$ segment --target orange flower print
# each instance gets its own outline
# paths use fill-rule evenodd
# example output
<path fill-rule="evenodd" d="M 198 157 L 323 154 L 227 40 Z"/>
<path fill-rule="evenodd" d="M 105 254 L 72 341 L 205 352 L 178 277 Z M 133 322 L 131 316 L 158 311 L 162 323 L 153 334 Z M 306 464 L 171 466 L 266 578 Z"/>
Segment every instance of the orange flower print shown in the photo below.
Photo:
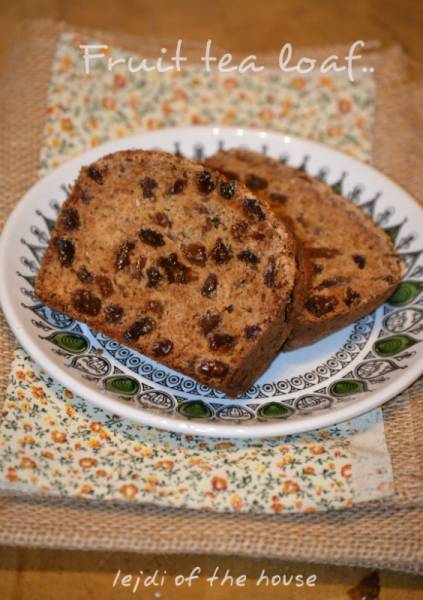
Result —
<path fill-rule="evenodd" d="M 313 466 L 307 466 L 303 469 L 303 473 L 307 475 L 313 475 L 315 474 L 315 470 Z"/>
<path fill-rule="evenodd" d="M 286 480 L 283 485 L 283 489 L 284 493 L 289 494 L 294 494 L 298 493 L 300 489 L 299 485 L 295 482 L 291 480 Z"/>
<path fill-rule="evenodd" d="M 60 122 L 62 130 L 64 131 L 68 131 L 72 129 L 73 128 L 73 124 L 71 119 L 67 118 L 62 118 Z"/>
<path fill-rule="evenodd" d="M 96 472 L 96 476 L 99 477 L 105 477 L 107 476 L 107 472 L 103 469 L 97 469 Z"/>
<path fill-rule="evenodd" d="M 342 129 L 338 126 L 329 126 L 327 129 L 327 135 L 330 137 L 340 137 L 342 133 Z"/>
<path fill-rule="evenodd" d="M 286 506 L 282 503 L 281 503 L 279 498 L 277 495 L 273 495 L 272 498 L 271 507 L 274 512 L 278 513 L 282 511 L 285 507 Z"/>
<path fill-rule="evenodd" d="M 89 440 L 88 443 L 89 446 L 94 449 L 99 449 L 97 448 L 101 447 L 101 443 L 100 440 L 94 438 Z"/>
<path fill-rule="evenodd" d="M 45 393 L 42 387 L 40 386 L 32 386 L 31 391 L 33 397 L 38 398 L 40 399 L 45 398 Z"/>
<path fill-rule="evenodd" d="M 225 90 L 229 91 L 239 86 L 239 85 L 238 81 L 234 78 L 226 78 L 223 83 L 223 88 L 224 86 Z"/>
<path fill-rule="evenodd" d="M 116 102 L 113 98 L 105 97 L 103 97 L 101 102 L 102 106 L 107 110 L 114 110 L 116 107 Z"/>
<path fill-rule="evenodd" d="M 9 466 L 6 476 L 7 480 L 12 482 L 13 481 L 19 481 L 20 479 L 16 472 L 16 470 L 10 467 Z"/>
<path fill-rule="evenodd" d="M 21 370 L 17 370 L 19 371 L 16 371 L 16 378 L 19 379 L 25 379 L 25 372 Z"/>
<path fill-rule="evenodd" d="M 235 494 L 231 496 L 230 501 L 231 506 L 234 510 L 238 512 L 242 510 L 244 503 L 242 499 L 239 495 Z"/>
<path fill-rule="evenodd" d="M 93 487 L 89 484 L 84 484 L 80 489 L 80 494 L 84 495 L 93 493 Z"/>
<path fill-rule="evenodd" d="M 35 442 L 34 437 L 28 434 L 22 437 L 23 438 L 18 439 L 18 443 L 23 446 L 30 445 L 34 443 Z"/>
<path fill-rule="evenodd" d="M 51 436 L 52 440 L 56 443 L 63 443 L 65 442 L 67 438 L 66 433 L 57 431 L 58 430 L 55 430 L 51 432 Z"/>
<path fill-rule="evenodd" d="M 220 491 L 226 491 L 227 489 L 227 480 L 222 477 L 218 476 L 214 476 L 211 481 L 211 483 L 213 490 Z"/>
<path fill-rule="evenodd" d="M 46 450 L 42 452 L 42 456 L 50 460 L 54 459 L 54 455 L 53 452 L 49 451 L 50 450 Z"/>
<path fill-rule="evenodd" d="M 22 457 L 20 462 L 20 466 L 23 468 L 28 469 L 34 469 L 37 467 L 37 463 L 35 461 L 28 457 Z"/>
<path fill-rule="evenodd" d="M 68 399 L 72 399 L 74 395 L 73 396 L 73 392 L 67 389 L 65 389 L 64 392 L 64 396 Z"/>
<path fill-rule="evenodd" d="M 172 471 L 174 467 L 174 462 L 169 460 L 159 460 L 156 467 L 164 469 L 168 471 Z"/>
<path fill-rule="evenodd" d="M 73 406 L 71 405 L 67 405 L 65 410 L 66 414 L 70 417 L 73 417 L 75 414 L 75 410 Z"/>
<path fill-rule="evenodd" d="M 274 114 L 272 110 L 268 108 L 263 108 L 259 113 L 260 118 L 265 122 L 268 123 L 272 121 L 274 117 Z"/>
<path fill-rule="evenodd" d="M 137 495 L 138 491 L 138 487 L 134 484 L 125 484 L 120 487 L 120 492 L 123 497 L 128 500 L 132 499 Z"/>
<path fill-rule="evenodd" d="M 95 458 L 91 457 L 84 457 L 80 459 L 79 460 L 79 465 L 84 469 L 90 468 L 96 465 L 97 464 L 97 460 Z"/>
<path fill-rule="evenodd" d="M 283 468 L 288 465 L 294 462 L 295 458 L 291 455 L 287 455 L 283 457 L 276 463 L 276 466 L 279 468 Z"/>
<path fill-rule="evenodd" d="M 310 452 L 314 455 L 319 455 L 325 453 L 325 448 L 322 446 L 311 446 L 310 448 Z"/>
<path fill-rule="evenodd" d="M 126 86 L 127 82 L 126 78 L 122 75 L 118 73 L 114 75 L 114 84 L 116 88 L 123 88 Z"/>
<path fill-rule="evenodd" d="M 305 79 L 304 79 L 300 77 L 296 77 L 291 80 L 291 86 L 298 90 L 302 90 L 305 86 Z"/>
<path fill-rule="evenodd" d="M 352 106 L 351 102 L 348 99 L 342 98 L 338 101 L 338 107 L 340 112 L 343 113 L 347 113 L 351 111 Z"/>
<path fill-rule="evenodd" d="M 350 464 L 345 464 L 341 469 L 341 475 L 347 479 L 351 478 L 352 474 L 351 472 L 352 470 L 352 465 Z"/>

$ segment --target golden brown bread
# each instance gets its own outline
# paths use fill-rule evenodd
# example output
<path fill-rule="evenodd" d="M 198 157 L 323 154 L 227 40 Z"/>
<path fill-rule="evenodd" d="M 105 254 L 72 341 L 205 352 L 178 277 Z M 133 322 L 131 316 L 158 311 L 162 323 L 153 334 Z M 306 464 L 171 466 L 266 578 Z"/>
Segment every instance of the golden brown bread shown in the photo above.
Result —
<path fill-rule="evenodd" d="M 306 255 L 311 264 L 312 271 L 311 286 L 303 309 L 297 317 L 291 334 L 283 350 L 297 348 L 314 342 L 372 311 L 392 294 L 401 278 L 401 261 L 395 253 L 391 240 L 363 211 L 333 191 L 330 187 L 298 170 L 256 152 L 240 149 L 219 152 L 205 161 L 205 165 L 219 170 L 230 178 L 243 182 L 262 200 L 267 202 L 280 221 L 287 223 L 298 238 L 303 242 Z"/>
<path fill-rule="evenodd" d="M 84 322 L 114 339 L 166 365 L 232 396 L 245 392 L 267 367 L 289 334 L 292 326 L 292 306 L 300 304 L 303 293 L 298 275 L 295 241 L 287 226 L 276 219 L 266 205 L 257 201 L 244 185 L 231 183 L 223 176 L 196 163 L 170 154 L 152 151 L 125 151 L 106 156 L 82 170 L 60 214 L 36 281 L 36 291 L 40 299 L 50 306 Z"/>

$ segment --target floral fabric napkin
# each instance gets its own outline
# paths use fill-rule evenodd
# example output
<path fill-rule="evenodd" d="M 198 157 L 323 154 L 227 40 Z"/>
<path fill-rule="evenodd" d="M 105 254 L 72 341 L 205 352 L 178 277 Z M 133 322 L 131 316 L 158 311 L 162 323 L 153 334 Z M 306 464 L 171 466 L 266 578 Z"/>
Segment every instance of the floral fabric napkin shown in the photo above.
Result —
<path fill-rule="evenodd" d="M 85 497 L 101 500 L 143 502 L 216 511 L 301 512 L 346 508 L 356 503 L 393 494 L 392 468 L 385 440 L 382 413 L 379 409 L 338 426 L 302 435 L 256 440 L 217 440 L 170 433 L 134 424 L 93 406 L 54 381 L 21 349 L 16 349 L 0 427 L 0 486 L 3 490 Z M 109 72 L 99 65 L 88 77 L 83 71 L 79 45 L 88 41 L 71 32 L 60 37 L 53 65 L 39 169 L 40 177 L 71 157 L 93 146 L 114 138 L 149 129 L 196 124 L 219 124 L 269 128 L 327 143 L 362 160 L 369 160 L 375 99 L 374 80 L 369 74 L 358 76 L 353 85 L 345 78 L 314 76 L 292 78 L 270 71 L 247 75 L 205 74 L 201 65 L 188 65 L 179 73 L 150 73 L 129 77 L 122 68 Z"/>

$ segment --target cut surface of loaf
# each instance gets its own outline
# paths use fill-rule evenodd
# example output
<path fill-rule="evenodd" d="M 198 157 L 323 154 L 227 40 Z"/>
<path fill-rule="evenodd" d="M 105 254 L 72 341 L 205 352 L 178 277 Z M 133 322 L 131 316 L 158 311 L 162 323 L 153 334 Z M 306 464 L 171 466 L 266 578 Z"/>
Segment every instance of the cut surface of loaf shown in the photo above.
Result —
<path fill-rule="evenodd" d="M 295 241 L 287 226 L 276 219 L 267 206 L 256 200 L 253 194 L 241 183 L 231 183 L 223 176 L 187 159 L 163 152 L 137 150 L 118 152 L 104 157 L 82 170 L 63 206 L 36 280 L 36 293 L 43 302 L 153 359 L 233 397 L 247 390 L 267 367 L 291 331 L 297 274 Z"/>
<path fill-rule="evenodd" d="M 299 170 L 256 152 L 242 149 L 233 149 L 226 151 L 221 151 L 205 161 L 206 166 L 220 170 L 229 178 L 246 184 L 257 197 L 267 202 L 280 221 L 287 223 L 294 233 L 304 245 L 304 250 L 311 267 L 311 281 L 304 307 L 295 320 L 293 330 L 283 349 L 294 349 L 314 342 L 372 311 L 391 295 L 401 278 L 401 261 L 394 251 L 393 244 L 384 231 L 356 206 L 332 190 L 329 186 Z"/>

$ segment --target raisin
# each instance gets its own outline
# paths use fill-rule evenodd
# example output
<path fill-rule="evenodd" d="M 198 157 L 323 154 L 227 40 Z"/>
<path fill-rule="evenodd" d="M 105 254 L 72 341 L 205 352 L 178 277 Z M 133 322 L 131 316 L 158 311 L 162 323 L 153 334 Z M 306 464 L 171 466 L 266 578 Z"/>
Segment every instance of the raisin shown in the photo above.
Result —
<path fill-rule="evenodd" d="M 114 289 L 111 281 L 108 277 L 101 275 L 97 276 L 96 277 L 96 283 L 98 286 L 100 290 L 100 292 L 103 298 L 107 298 L 108 297 L 113 293 Z"/>
<path fill-rule="evenodd" d="M 71 266 L 74 259 L 75 253 L 75 247 L 72 241 L 67 239 L 58 238 L 55 243 L 59 261 L 62 266 L 69 267 Z"/>
<path fill-rule="evenodd" d="M 80 224 L 80 219 L 78 211 L 75 209 L 70 207 L 62 209 L 62 218 L 61 223 L 65 230 L 74 230 L 79 228 Z"/>
<path fill-rule="evenodd" d="M 321 290 L 327 288 L 331 288 L 340 286 L 350 282 L 352 278 L 348 277 L 338 276 L 340 277 L 336 277 L 328 278 L 324 280 L 318 285 L 313 289 L 317 290 Z"/>
<path fill-rule="evenodd" d="M 234 310 L 234 305 L 229 305 L 223 309 L 229 313 L 232 313 Z"/>
<path fill-rule="evenodd" d="M 77 272 L 77 275 L 80 281 L 84 283 L 92 283 L 94 280 L 94 275 L 87 270 L 85 266 L 86 265 L 82 265 Z"/>
<path fill-rule="evenodd" d="M 143 198 L 146 199 L 150 199 L 155 198 L 154 190 L 157 186 L 158 185 L 156 181 L 152 178 L 148 177 L 144 177 L 140 182 L 140 184 L 143 194 Z"/>
<path fill-rule="evenodd" d="M 189 262 L 197 265 L 204 266 L 207 260 L 207 253 L 206 249 L 202 244 L 193 243 L 182 248 L 182 252 Z"/>
<path fill-rule="evenodd" d="M 232 180 L 237 180 L 239 179 L 238 175 L 234 172 L 220 169 L 220 171 L 227 179 Z"/>
<path fill-rule="evenodd" d="M 158 315 L 158 316 L 162 316 L 164 311 L 164 309 L 163 305 L 160 301 L 154 300 L 150 300 L 145 303 L 144 308 L 146 312 L 150 312 L 150 311 Z"/>
<path fill-rule="evenodd" d="M 161 275 L 160 271 L 153 267 L 149 268 L 146 272 L 147 274 L 147 287 L 150 288 L 154 288 L 158 285 L 162 278 L 162 273 Z"/>
<path fill-rule="evenodd" d="M 216 242 L 214 247 L 211 252 L 211 256 L 216 264 L 223 264 L 228 262 L 232 257 L 232 251 L 231 246 L 224 243 L 221 238 L 218 238 Z"/>
<path fill-rule="evenodd" d="M 105 317 L 105 321 L 108 323 L 115 323 L 120 322 L 123 316 L 123 309 L 120 305 L 116 304 L 110 304 L 104 309 Z"/>
<path fill-rule="evenodd" d="M 348 287 L 346 291 L 344 302 L 348 307 L 350 307 L 354 304 L 355 304 L 359 303 L 361 299 L 361 295 L 357 292 L 352 289 L 352 288 Z"/>
<path fill-rule="evenodd" d="M 115 266 L 116 270 L 122 270 L 130 265 L 130 256 L 133 251 L 135 247 L 135 242 L 125 241 L 119 247 L 116 254 L 115 261 Z"/>
<path fill-rule="evenodd" d="M 254 231 L 251 233 L 251 237 L 256 240 L 259 241 L 265 241 L 263 240 L 269 239 L 270 235 L 268 232 L 267 238 L 265 234 L 259 231 Z"/>
<path fill-rule="evenodd" d="M 236 221 L 231 227 L 231 233 L 235 240 L 242 242 L 245 238 L 247 234 L 248 228 L 248 224 L 246 221 L 240 220 L 241 221 Z"/>
<path fill-rule="evenodd" d="M 159 266 L 163 268 L 166 273 L 169 283 L 180 283 L 184 284 L 188 283 L 191 279 L 191 269 L 179 261 L 176 253 L 172 253 L 166 257 L 160 257 L 158 261 Z"/>
<path fill-rule="evenodd" d="M 305 249 L 309 257 L 316 258 L 327 258 L 331 259 L 341 254 L 339 250 L 334 248 L 318 247 L 310 247 Z"/>
<path fill-rule="evenodd" d="M 174 183 L 169 189 L 167 193 L 170 194 L 178 194 L 182 192 L 185 188 L 188 182 L 184 179 L 177 179 Z"/>
<path fill-rule="evenodd" d="M 125 331 L 123 335 L 124 339 L 128 342 L 136 342 L 140 336 L 144 336 L 150 333 L 155 327 L 155 321 L 148 317 L 143 317 L 135 322 Z"/>
<path fill-rule="evenodd" d="M 236 343 L 236 337 L 228 334 L 216 332 L 210 335 L 208 339 L 209 339 L 209 346 L 212 351 L 222 351 L 224 352 L 230 350 Z"/>
<path fill-rule="evenodd" d="M 84 289 L 77 289 L 72 295 L 72 306 L 79 312 L 86 315 L 91 316 L 96 316 L 100 312 L 102 303 L 100 299 L 88 290 Z"/>
<path fill-rule="evenodd" d="M 100 185 L 104 184 L 103 183 L 103 176 L 102 172 L 95 167 L 91 165 L 88 169 L 87 173 L 90 178 Z"/>
<path fill-rule="evenodd" d="M 313 274 L 320 274 L 324 269 L 323 265 L 316 263 L 314 264 L 313 265 Z"/>
<path fill-rule="evenodd" d="M 237 185 L 235 181 L 227 182 L 221 181 L 220 184 L 219 189 L 220 195 L 226 199 L 231 199 L 234 197 L 236 190 Z"/>
<path fill-rule="evenodd" d="M 273 192 L 269 196 L 272 201 L 277 203 L 282 204 L 286 203 L 287 199 L 287 197 L 285 194 Z"/>
<path fill-rule="evenodd" d="M 260 221 L 265 220 L 266 217 L 265 214 L 257 200 L 252 198 L 247 198 L 242 201 L 243 208 L 246 214 L 254 218 L 254 220 Z"/>
<path fill-rule="evenodd" d="M 277 270 L 276 265 L 276 260 L 274 256 L 270 256 L 268 260 L 267 264 L 264 270 L 263 276 L 265 285 L 269 288 L 274 288 L 276 285 Z"/>
<path fill-rule="evenodd" d="M 246 263 L 254 265 L 258 264 L 260 260 L 260 258 L 255 254 L 249 250 L 247 249 L 248 250 L 241 251 L 237 256 L 238 259 Z"/>
<path fill-rule="evenodd" d="M 198 319 L 199 325 L 204 335 L 208 334 L 219 325 L 223 317 L 218 313 L 214 313 L 210 311 L 203 315 Z"/>
<path fill-rule="evenodd" d="M 244 334 L 246 338 L 246 339 L 253 340 L 251 339 L 256 339 L 259 334 L 261 330 L 261 327 L 257 324 L 253 324 L 255 325 L 246 326 L 244 329 Z"/>
<path fill-rule="evenodd" d="M 214 378 L 223 379 L 227 374 L 230 368 L 226 364 L 220 361 L 216 360 L 210 360 L 208 361 L 204 361 L 200 364 L 199 368 L 199 372 L 207 378 Z"/>
<path fill-rule="evenodd" d="M 214 274 L 210 274 L 206 279 L 201 290 L 202 295 L 206 297 L 211 297 L 215 294 L 218 284 L 218 279 L 216 275 Z"/>
<path fill-rule="evenodd" d="M 320 317 L 328 313 L 333 311 L 338 304 L 337 298 L 333 296 L 322 296 L 317 295 L 309 297 L 305 304 L 305 308 L 312 314 L 317 317 Z"/>
<path fill-rule="evenodd" d="M 366 264 L 366 260 L 363 256 L 359 255 L 353 255 L 353 257 L 352 257 L 354 261 L 357 265 L 359 269 L 364 269 L 364 268 Z"/>
<path fill-rule="evenodd" d="M 163 212 L 156 212 L 154 216 L 154 219 L 157 224 L 163 227 L 166 227 L 170 225 L 170 222 L 168 216 Z"/>
<path fill-rule="evenodd" d="M 197 183 L 198 189 L 202 194 L 207 195 L 213 192 L 216 186 L 216 184 L 213 180 L 210 172 L 206 171 L 201 171 L 197 177 Z"/>
<path fill-rule="evenodd" d="M 153 345 L 152 350 L 153 354 L 155 357 L 159 357 L 166 356 L 172 352 L 173 348 L 173 344 L 171 340 L 167 339 L 160 339 L 162 340 L 157 340 Z"/>
<path fill-rule="evenodd" d="M 139 236 L 142 242 L 149 245 L 153 247 L 157 247 L 165 245 L 165 241 L 161 233 L 151 229 L 147 228 L 148 229 L 141 229 L 139 232 Z"/>
<path fill-rule="evenodd" d="M 268 181 L 265 179 L 261 177 L 257 176 L 253 174 L 248 174 L 245 179 L 245 182 L 247 186 L 248 187 L 253 191 L 262 190 L 268 187 Z"/>
<path fill-rule="evenodd" d="M 87 205 L 92 201 L 92 197 L 89 191 L 83 188 L 78 184 L 75 188 L 75 196 L 80 198 L 81 202 Z"/>
<path fill-rule="evenodd" d="M 143 256 L 139 256 L 136 261 L 135 264 L 133 271 L 132 276 L 139 281 L 143 278 L 144 274 L 143 271 L 145 266 L 147 262 L 147 258 Z"/>

